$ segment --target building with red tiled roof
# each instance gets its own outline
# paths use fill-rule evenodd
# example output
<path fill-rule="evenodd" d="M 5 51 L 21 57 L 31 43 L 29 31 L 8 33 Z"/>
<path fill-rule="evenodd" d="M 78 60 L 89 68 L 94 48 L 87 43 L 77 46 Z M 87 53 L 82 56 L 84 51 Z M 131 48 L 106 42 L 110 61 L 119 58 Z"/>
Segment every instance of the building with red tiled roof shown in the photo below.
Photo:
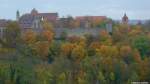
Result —
<path fill-rule="evenodd" d="M 89 19 L 94 20 L 98 20 L 96 19 L 100 20 L 104 20 L 108 18 L 105 16 L 77 16 L 76 19 L 80 20 L 84 20 L 88 18 Z"/>
<path fill-rule="evenodd" d="M 20 17 L 19 16 L 19 21 L 18 19 L 21 28 L 23 29 L 21 30 L 32 29 L 36 29 L 37 30 L 41 28 L 41 22 L 43 19 L 48 21 L 50 23 L 55 27 L 57 22 L 58 16 L 58 14 L 56 13 L 40 13 L 35 9 L 34 9 L 30 12 L 32 13 L 27 13 L 23 15 Z"/>
<path fill-rule="evenodd" d="M 80 26 L 83 27 L 91 27 L 95 25 L 95 26 L 99 24 L 103 21 L 107 19 L 107 17 L 105 16 L 78 16 L 77 15 L 76 20 L 80 22 Z"/>
<path fill-rule="evenodd" d="M 18 22 L 20 26 L 22 34 L 25 34 L 23 33 L 29 30 L 33 30 L 35 32 L 40 34 L 41 31 L 43 31 L 42 25 L 42 21 L 45 20 L 52 24 L 55 28 L 54 27 L 54 31 L 56 35 L 56 37 L 59 37 L 63 31 L 68 31 L 66 32 L 70 34 L 68 35 L 79 35 L 81 36 L 87 33 L 91 34 L 95 36 L 100 31 L 99 27 L 96 27 L 102 22 L 108 19 L 107 18 L 106 16 L 78 16 L 74 18 L 70 16 L 66 18 L 58 18 L 58 14 L 56 13 L 40 13 L 35 9 L 34 9 L 29 13 L 23 14 L 21 17 L 19 11 L 16 12 L 16 19 Z M 0 20 L 0 34 L 2 37 L 4 30 L 5 28 L 6 30 L 6 26 L 8 21 L 4 20 Z M 112 25 L 108 25 L 109 28 Z"/>

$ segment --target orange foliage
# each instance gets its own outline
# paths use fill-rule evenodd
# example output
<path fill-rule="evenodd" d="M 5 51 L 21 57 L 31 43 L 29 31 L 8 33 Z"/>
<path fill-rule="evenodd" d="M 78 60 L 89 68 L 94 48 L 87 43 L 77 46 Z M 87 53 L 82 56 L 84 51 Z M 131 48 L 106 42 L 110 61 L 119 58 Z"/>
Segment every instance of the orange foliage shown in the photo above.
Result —
<path fill-rule="evenodd" d="M 79 45 L 75 47 L 72 52 L 72 57 L 76 62 L 80 62 L 86 55 L 86 51 L 85 50 L 82 46 Z"/>
<path fill-rule="evenodd" d="M 80 41 L 80 37 L 76 36 L 70 36 L 70 38 L 69 36 L 67 40 L 72 43 L 76 43 Z"/>
<path fill-rule="evenodd" d="M 111 45 L 112 45 L 112 39 L 108 32 L 106 30 L 102 30 L 100 33 L 100 40 L 102 44 Z"/>
<path fill-rule="evenodd" d="M 121 46 L 120 51 L 120 55 L 124 57 L 125 57 L 132 54 L 132 50 L 130 46 Z"/>
<path fill-rule="evenodd" d="M 61 53 L 64 57 L 65 56 L 71 55 L 71 53 L 73 49 L 76 45 L 74 45 L 76 44 L 66 43 L 62 45 L 61 48 Z"/>
<path fill-rule="evenodd" d="M 29 30 L 30 31 L 25 32 L 23 36 L 23 38 L 24 42 L 28 44 L 32 44 L 36 42 L 36 35 L 33 31 Z"/>
<path fill-rule="evenodd" d="M 42 42 L 38 42 L 36 43 L 34 48 L 35 50 L 38 55 L 39 57 L 40 55 L 40 58 L 44 59 L 42 60 L 47 60 L 47 58 L 49 50 L 49 46 L 50 46 L 48 42 L 44 41 Z"/>
<path fill-rule="evenodd" d="M 101 30 L 103 31 L 100 31 L 100 36 L 105 39 L 110 38 L 110 37 L 109 33 L 105 30 Z"/>
<path fill-rule="evenodd" d="M 72 43 L 75 43 L 84 47 L 86 46 L 86 39 L 81 37 L 75 36 L 71 36 L 70 38 L 69 36 L 67 40 Z"/>
<path fill-rule="evenodd" d="M 99 47 L 101 46 L 99 42 L 93 42 L 90 44 L 90 48 L 95 49 L 101 48 Z"/>
<path fill-rule="evenodd" d="M 129 32 L 129 36 L 133 36 L 140 35 L 142 32 L 141 28 L 138 27 L 133 29 Z"/>
<path fill-rule="evenodd" d="M 140 54 L 138 50 L 134 50 L 134 54 L 133 55 L 135 62 L 140 63 L 142 61 L 141 58 Z"/>
<path fill-rule="evenodd" d="M 53 40 L 54 34 L 54 33 L 48 30 L 44 30 L 46 31 L 43 31 L 43 37 L 49 42 L 51 42 Z"/>
<path fill-rule="evenodd" d="M 114 58 L 119 57 L 119 51 L 117 47 L 115 46 L 109 46 L 103 45 L 99 48 L 101 49 L 97 49 L 97 53 L 101 55 L 99 56 L 108 57 Z"/>

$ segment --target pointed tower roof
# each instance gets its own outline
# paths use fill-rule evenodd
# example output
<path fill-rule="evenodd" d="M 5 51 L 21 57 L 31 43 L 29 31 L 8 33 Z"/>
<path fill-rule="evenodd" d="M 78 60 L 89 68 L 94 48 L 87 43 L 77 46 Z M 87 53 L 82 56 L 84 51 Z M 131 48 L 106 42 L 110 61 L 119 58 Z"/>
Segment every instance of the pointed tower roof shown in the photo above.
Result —
<path fill-rule="evenodd" d="M 19 14 L 19 10 L 18 9 L 16 13 Z"/>
<path fill-rule="evenodd" d="M 124 23 L 128 23 L 128 16 L 125 14 L 127 13 L 125 13 L 122 19 L 123 24 Z"/>
<path fill-rule="evenodd" d="M 38 11 L 34 8 L 33 10 L 32 8 L 31 14 L 33 15 L 37 15 L 38 13 Z"/>
<path fill-rule="evenodd" d="M 16 20 L 18 21 L 20 17 L 20 14 L 19 10 L 17 10 L 16 15 Z"/>
<path fill-rule="evenodd" d="M 123 17 L 123 19 L 128 19 L 127 14 L 126 16 L 126 12 Z"/>

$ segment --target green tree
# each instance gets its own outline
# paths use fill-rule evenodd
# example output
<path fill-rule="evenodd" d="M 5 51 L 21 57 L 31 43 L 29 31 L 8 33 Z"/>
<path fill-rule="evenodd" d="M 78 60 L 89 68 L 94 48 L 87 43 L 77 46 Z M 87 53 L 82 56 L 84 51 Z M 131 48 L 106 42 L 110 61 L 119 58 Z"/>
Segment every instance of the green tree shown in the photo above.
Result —
<path fill-rule="evenodd" d="M 150 39 L 146 36 L 145 35 L 141 35 L 141 36 L 136 37 L 133 41 L 132 43 L 133 47 L 139 50 L 142 57 L 140 58 L 144 59 L 144 57 L 149 55 L 150 51 L 150 47 L 149 42 L 150 44 Z"/>

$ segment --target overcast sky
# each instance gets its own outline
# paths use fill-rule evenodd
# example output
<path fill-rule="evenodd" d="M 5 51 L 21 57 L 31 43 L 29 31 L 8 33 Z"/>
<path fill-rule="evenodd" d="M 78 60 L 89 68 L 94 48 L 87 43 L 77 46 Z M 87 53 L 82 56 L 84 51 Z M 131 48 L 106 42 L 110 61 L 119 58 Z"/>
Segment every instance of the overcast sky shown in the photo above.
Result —
<path fill-rule="evenodd" d="M 150 19 L 150 0 L 0 0 L 0 11 L 1 9 L 0 15 L 0 19 L 6 18 L 7 19 L 15 19 L 15 14 L 17 10 L 19 10 L 21 14 L 27 13 L 29 12 L 34 8 L 35 8 L 40 12 L 58 12 L 59 14 L 59 16 L 63 16 L 70 15 L 74 16 L 91 15 L 100 15 L 109 17 L 115 19 L 119 19 L 124 15 L 122 14 L 127 13 L 128 17 L 131 19 Z"/>

